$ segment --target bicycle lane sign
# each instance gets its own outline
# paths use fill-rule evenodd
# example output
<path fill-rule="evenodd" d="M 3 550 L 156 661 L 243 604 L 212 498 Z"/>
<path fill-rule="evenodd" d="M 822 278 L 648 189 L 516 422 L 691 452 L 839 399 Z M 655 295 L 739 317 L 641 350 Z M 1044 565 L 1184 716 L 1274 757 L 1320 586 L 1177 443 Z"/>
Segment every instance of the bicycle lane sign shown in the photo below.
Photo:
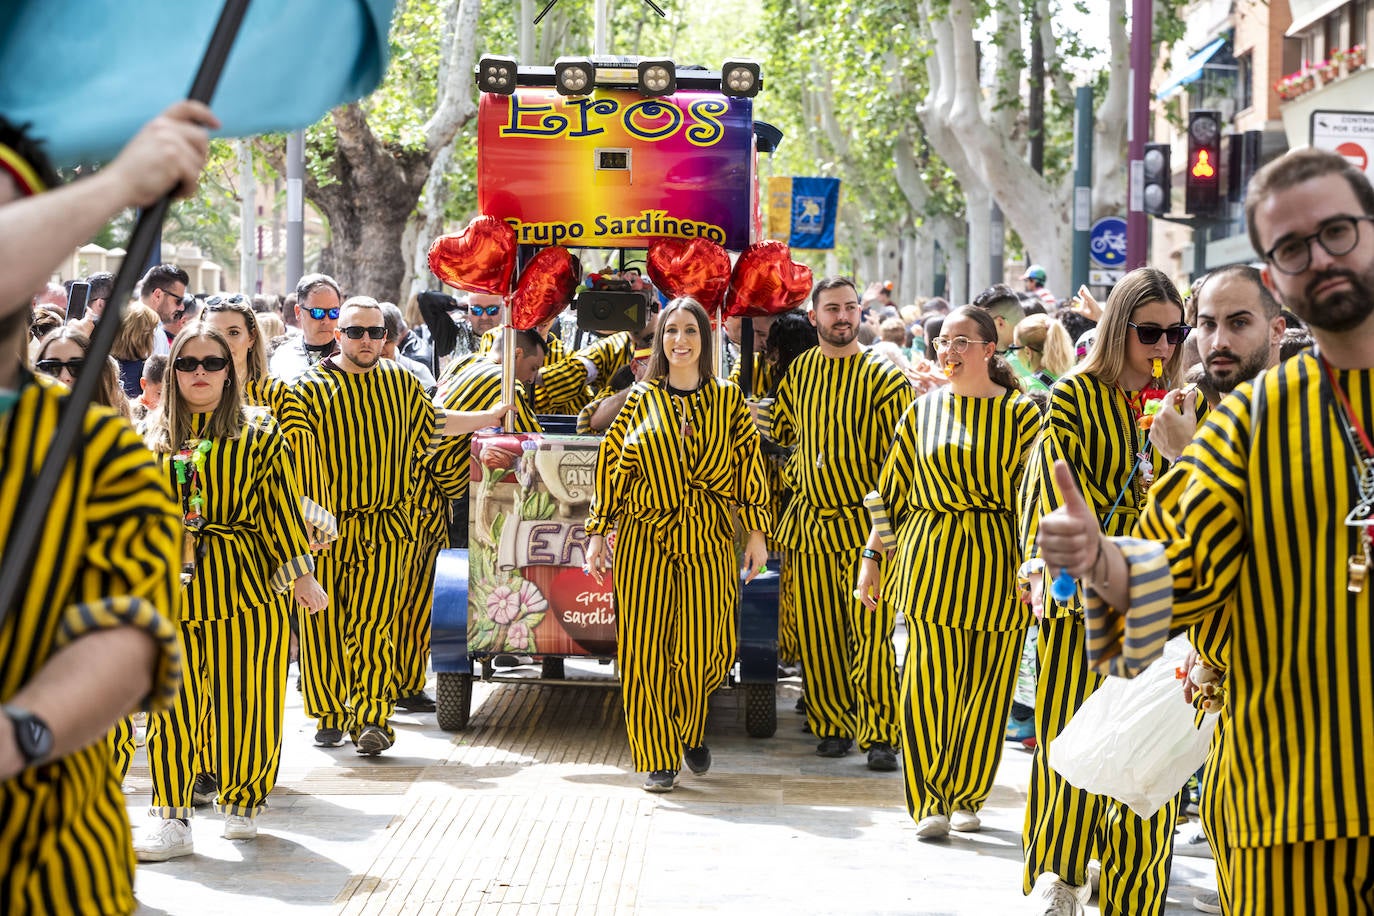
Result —
<path fill-rule="evenodd" d="M 1090 256 L 1095 265 L 1110 269 L 1123 267 L 1126 261 L 1127 250 L 1126 239 L 1126 220 L 1120 217 L 1108 216 L 1099 219 L 1093 223 L 1090 232 Z"/>

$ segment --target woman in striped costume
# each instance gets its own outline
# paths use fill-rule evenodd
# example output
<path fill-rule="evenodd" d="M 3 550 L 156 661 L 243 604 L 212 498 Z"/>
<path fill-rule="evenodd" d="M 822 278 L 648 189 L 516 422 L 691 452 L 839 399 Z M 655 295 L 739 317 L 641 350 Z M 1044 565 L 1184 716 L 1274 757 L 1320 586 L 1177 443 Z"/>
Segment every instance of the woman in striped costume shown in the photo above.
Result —
<path fill-rule="evenodd" d="M 643 788 L 654 793 L 672 791 L 682 760 L 698 775 L 708 771 L 712 757 L 704 742 L 708 695 L 723 683 L 735 656 L 734 618 L 740 592 L 734 540 L 736 507 L 748 536 L 744 556 L 748 581 L 766 561 L 769 499 L 758 437 L 738 387 L 714 377 L 709 317 L 697 301 L 684 298 L 671 301 L 660 318 L 645 381 L 636 384 L 599 448 L 595 492 L 586 523 L 588 568 L 599 581 L 612 564 L 606 536 L 616 530 L 614 592 L 623 701 L 635 769 L 650 773 Z"/>
<path fill-rule="evenodd" d="M 1009 710 L 1020 650 L 1030 618 L 1015 594 L 1019 549 L 1016 528 L 1017 491 L 1040 423 L 1039 409 L 1025 396 L 1010 366 L 996 353 L 997 329 L 987 310 L 963 307 L 949 315 L 936 342 L 938 364 L 949 375 L 950 385 L 918 398 L 903 416 L 879 480 L 879 491 L 893 527 L 896 545 L 884 545 L 877 525 L 870 531 L 857 586 L 864 605 L 876 612 L 881 582 L 912 628 L 902 685 L 902 746 L 908 810 L 918 823 L 917 836 L 928 839 L 980 828 L 978 813 L 989 794 L 1002 752 L 1002 728 Z M 883 571 L 884 546 L 895 546 L 895 565 Z"/>
<path fill-rule="evenodd" d="M 219 808 L 225 813 L 224 836 L 236 840 L 256 837 L 255 817 L 274 785 L 280 757 L 287 632 L 282 606 L 275 596 L 293 587 L 297 603 L 315 612 L 328 602 L 314 575 L 298 488 L 282 434 L 267 420 L 250 421 L 245 414 L 229 345 L 220 333 L 201 323 L 179 333 L 168 356 L 175 382 L 167 386 L 160 421 L 149 433 L 149 445 L 159 457 L 183 505 L 187 527 L 182 557 L 183 611 L 179 626 L 185 673 L 178 700 L 169 712 L 150 717 L 147 745 L 152 780 L 154 825 L 134 846 L 141 861 L 162 861 L 194 851 L 189 823 L 200 721 L 208 714 L 217 745 L 214 755 L 221 779 Z"/>

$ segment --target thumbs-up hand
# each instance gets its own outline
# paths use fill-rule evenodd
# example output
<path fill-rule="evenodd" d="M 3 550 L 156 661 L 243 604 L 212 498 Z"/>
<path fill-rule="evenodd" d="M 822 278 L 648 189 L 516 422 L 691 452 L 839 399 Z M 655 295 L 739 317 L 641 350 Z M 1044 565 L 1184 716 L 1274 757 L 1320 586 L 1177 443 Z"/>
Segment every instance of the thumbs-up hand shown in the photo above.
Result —
<path fill-rule="evenodd" d="M 1062 502 L 1059 508 L 1041 518 L 1036 542 L 1049 575 L 1065 568 L 1072 577 L 1081 578 L 1089 576 L 1099 553 L 1099 541 L 1102 536 L 1097 517 L 1080 492 L 1071 469 L 1066 462 L 1058 461 L 1054 467 L 1055 480 L 1062 496 Z"/>

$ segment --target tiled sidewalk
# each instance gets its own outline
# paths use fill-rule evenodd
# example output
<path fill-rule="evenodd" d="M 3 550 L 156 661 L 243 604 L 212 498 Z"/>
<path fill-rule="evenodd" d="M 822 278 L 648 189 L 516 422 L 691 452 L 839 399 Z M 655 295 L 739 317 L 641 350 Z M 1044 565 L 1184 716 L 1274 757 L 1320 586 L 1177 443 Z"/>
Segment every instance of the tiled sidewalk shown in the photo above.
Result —
<path fill-rule="evenodd" d="M 253 843 L 222 840 L 219 817 L 211 811 L 194 821 L 197 855 L 139 869 L 140 914 L 290 914 L 613 913 L 848 913 L 997 914 L 1021 912 L 1019 838 L 1030 755 L 1009 745 L 981 832 L 934 844 L 918 843 L 905 809 L 900 774 L 871 774 L 858 753 L 839 760 L 820 759 L 792 709 L 798 688 L 789 682 L 779 688 L 779 733 L 772 739 L 748 739 L 735 693 L 716 695 L 708 731 L 715 765 L 705 777 L 684 776 L 675 793 L 647 795 L 630 769 L 617 691 L 604 686 L 476 685 L 471 730 L 451 736 L 436 729 L 432 715 L 397 717 L 398 745 L 382 758 L 363 760 L 348 747 L 328 750 L 311 747 L 313 728 L 292 696 L 282 777 Z M 1191 913 L 1192 884 L 1211 887 L 1211 862 L 1177 858 L 1169 913 Z M 141 826 L 149 781 L 141 752 L 131 776 L 130 816 Z"/>

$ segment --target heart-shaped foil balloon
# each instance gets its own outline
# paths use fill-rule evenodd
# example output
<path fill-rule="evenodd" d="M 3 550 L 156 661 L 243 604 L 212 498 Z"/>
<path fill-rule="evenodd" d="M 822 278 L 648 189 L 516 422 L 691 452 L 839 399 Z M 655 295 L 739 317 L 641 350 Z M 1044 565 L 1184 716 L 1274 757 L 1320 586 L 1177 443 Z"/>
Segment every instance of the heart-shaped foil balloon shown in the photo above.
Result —
<path fill-rule="evenodd" d="M 482 215 L 475 218 L 460 232 L 439 237 L 432 244 L 428 254 L 429 265 L 433 273 L 446 284 L 469 292 L 505 296 L 510 292 L 510 280 L 515 267 L 517 243 L 515 233 L 506 222 L 491 216 Z"/>
<path fill-rule="evenodd" d="M 534 328 L 557 315 L 568 305 L 580 280 L 581 271 L 580 262 L 566 248 L 555 246 L 539 251 L 520 274 L 515 292 L 511 298 L 511 319 L 513 327 L 523 330 Z"/>
<path fill-rule="evenodd" d="M 711 317 L 717 315 L 725 299 L 730 277 L 729 255 L 717 242 L 698 237 L 691 239 L 663 238 L 653 241 L 648 249 L 647 262 L 648 272 L 655 285 L 671 298 L 688 296 L 697 300 Z"/>
<path fill-rule="evenodd" d="M 812 273 L 809 267 L 792 261 L 789 247 L 779 240 L 766 240 L 753 244 L 741 254 L 735 264 L 725 302 L 724 313 L 726 317 L 760 317 L 781 313 L 803 302 L 810 293 L 813 282 Z"/>

